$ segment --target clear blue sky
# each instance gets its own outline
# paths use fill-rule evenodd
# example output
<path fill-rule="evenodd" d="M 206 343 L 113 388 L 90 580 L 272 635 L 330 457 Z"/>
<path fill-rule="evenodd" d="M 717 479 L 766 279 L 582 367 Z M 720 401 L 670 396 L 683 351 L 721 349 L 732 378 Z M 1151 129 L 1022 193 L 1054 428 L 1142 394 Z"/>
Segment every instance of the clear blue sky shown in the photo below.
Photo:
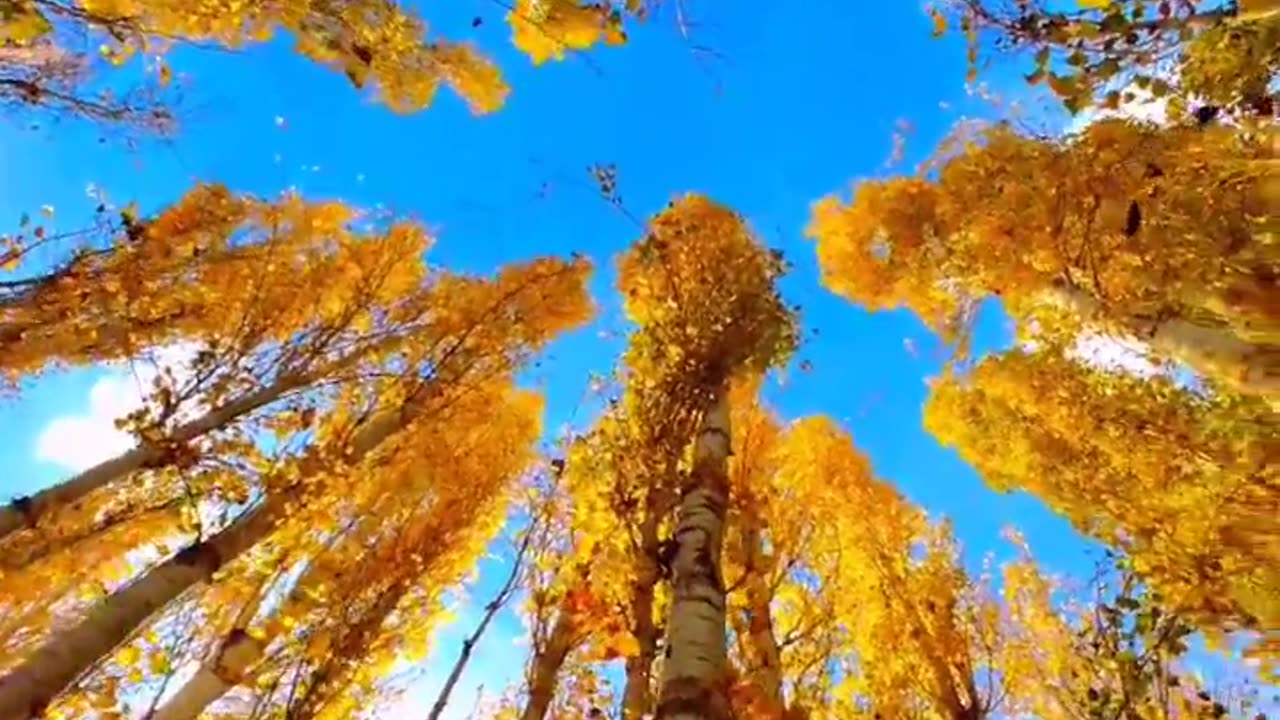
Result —
<path fill-rule="evenodd" d="M 881 474 L 928 510 L 951 517 L 973 565 L 989 549 L 1008 554 L 998 532 L 1007 523 L 1022 528 L 1040 558 L 1054 570 L 1088 572 L 1087 544 L 1030 498 L 994 494 L 950 452 L 942 449 L 920 428 L 926 378 L 940 368 L 938 343 L 907 312 L 868 314 L 820 288 L 812 245 L 801 237 L 810 202 L 859 178 L 883 174 L 898 119 L 912 122 L 906 158 L 918 161 L 966 106 L 963 49 L 953 40 L 933 40 L 928 19 L 914 2 L 691 2 L 697 40 L 725 58 L 697 58 L 674 30 L 668 13 L 633 31 L 631 44 L 536 69 L 510 46 L 502 9 L 496 2 L 433 3 L 427 19 L 446 37 L 473 37 L 500 62 L 514 90 L 504 111 L 478 119 L 445 92 L 425 113 L 400 117 L 357 96 L 344 78 L 292 55 L 285 40 L 244 52 L 181 51 L 171 57 L 183 85 L 185 124 L 175 143 L 146 143 L 134 153 L 70 121 L 34 132 L 12 127 L 0 128 L 0 223 L 7 227 L 47 202 L 58 207 L 60 229 L 74 228 L 92 206 L 83 189 L 93 181 L 122 204 L 135 199 L 147 210 L 174 199 L 196 179 L 223 181 L 235 189 L 270 195 L 293 184 L 312 197 L 339 197 L 361 205 L 382 205 L 420 218 L 440 231 L 433 262 L 483 272 L 511 260 L 578 251 L 598 260 L 597 297 L 606 311 L 598 325 L 558 343 L 551 357 L 530 375 L 549 392 L 549 429 L 569 421 L 591 370 L 608 371 L 621 344 L 599 333 L 621 327 L 612 293 L 612 257 L 638 236 L 638 228 L 598 199 L 585 168 L 592 163 L 616 163 L 621 194 L 631 212 L 647 217 L 676 192 L 702 191 L 742 212 L 770 245 L 783 249 L 796 266 L 784 292 L 802 307 L 807 339 L 800 355 L 814 366 L 769 393 L 786 417 L 826 412 L 846 424 Z M 52 418 L 83 411 L 96 374 L 89 370 L 43 381 L 20 399 L 0 406 L 0 495 L 28 492 L 58 479 L 62 471 L 33 457 L 35 438 Z M 980 325 L 979 349 L 1008 341 L 999 313 L 989 313 Z"/>

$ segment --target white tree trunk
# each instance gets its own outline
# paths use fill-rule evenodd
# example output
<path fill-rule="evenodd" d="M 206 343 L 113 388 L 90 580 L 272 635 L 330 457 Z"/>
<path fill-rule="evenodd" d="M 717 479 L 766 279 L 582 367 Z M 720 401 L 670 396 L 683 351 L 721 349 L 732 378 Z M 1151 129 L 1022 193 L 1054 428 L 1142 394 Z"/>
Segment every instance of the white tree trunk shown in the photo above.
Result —
<path fill-rule="evenodd" d="M 191 587 L 206 581 L 219 569 L 267 536 L 284 515 L 292 493 L 286 491 L 269 498 L 212 537 L 183 550 L 100 602 L 77 624 L 55 634 L 21 664 L 0 679 L 0 720 L 23 719 L 38 715 L 59 694 L 65 690 L 84 672 L 109 653 L 152 615 Z M 352 441 L 350 459 L 354 463 L 403 427 L 416 413 L 406 410 L 376 416 Z"/>
<path fill-rule="evenodd" d="M 675 539 L 677 548 L 672 567 L 673 597 L 667 621 L 666 656 L 663 666 L 657 720 L 722 720 L 729 715 L 723 684 L 726 665 L 725 591 L 721 574 L 721 556 L 724 522 L 728 499 L 727 461 L 729 454 L 730 424 L 727 392 L 722 388 L 703 420 L 695 446 L 692 474 L 680 501 Z"/>
<path fill-rule="evenodd" d="M 1182 318 L 1174 317 L 1152 320 L 1137 318 L 1102 318 L 1098 301 L 1079 289 L 1059 287 L 1044 293 L 1045 301 L 1067 309 L 1085 319 L 1110 320 L 1119 324 L 1119 329 L 1150 345 L 1157 353 L 1184 363 L 1205 376 L 1222 381 L 1242 392 L 1264 396 L 1280 396 L 1280 355 L 1276 351 L 1239 338 L 1227 328 L 1201 325 Z"/>
<path fill-rule="evenodd" d="M 249 669 L 261 659 L 265 650 L 263 641 L 248 634 L 246 630 L 261 606 L 268 584 L 265 578 L 255 593 L 237 613 L 234 622 L 234 627 L 221 642 L 216 655 L 203 661 L 195 674 L 163 705 L 148 716 L 146 720 L 173 720 L 198 718 L 204 709 L 242 681 Z"/>
<path fill-rule="evenodd" d="M 26 498 L 14 501 L 0 509 L 0 539 L 12 532 L 26 526 L 34 526 L 56 509 L 73 504 L 91 493 L 152 464 L 163 460 L 167 450 L 154 445 L 141 445 L 83 471 L 63 482 Z M 218 429 L 239 417 L 278 399 L 285 393 L 309 383 L 314 375 L 286 375 L 269 385 L 234 399 L 175 429 L 167 438 L 174 443 L 185 443 Z"/>
<path fill-rule="evenodd" d="M 212 662 L 203 663 L 196 673 L 161 707 L 150 716 L 147 720 L 196 720 L 207 707 L 241 682 L 249 670 L 262 659 L 264 652 L 263 644 L 240 628 L 230 633 Z"/>

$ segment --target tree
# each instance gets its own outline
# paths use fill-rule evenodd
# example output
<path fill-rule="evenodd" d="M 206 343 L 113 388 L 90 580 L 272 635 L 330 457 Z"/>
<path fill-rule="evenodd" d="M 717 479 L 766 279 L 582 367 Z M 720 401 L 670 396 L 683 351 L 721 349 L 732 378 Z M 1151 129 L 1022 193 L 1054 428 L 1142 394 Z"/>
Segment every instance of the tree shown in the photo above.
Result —
<path fill-rule="evenodd" d="M 668 452 L 680 457 L 693 438 L 692 458 L 678 479 L 679 497 L 671 566 L 672 600 L 666 623 L 665 651 L 656 717 L 660 718 L 719 718 L 729 711 L 721 683 L 725 667 L 725 601 L 720 558 L 728 489 L 729 420 L 728 395 L 731 377 L 762 373 L 785 359 L 797 341 L 792 311 L 782 303 L 774 284 L 783 269 L 780 259 L 760 246 L 735 214 L 701 196 L 682 197 L 651 221 L 647 235 L 619 260 L 619 283 L 627 314 L 638 326 L 624 360 L 631 374 L 623 403 L 629 419 L 663 444 Z"/>
<path fill-rule="evenodd" d="M 356 89 L 369 89 L 379 102 L 399 113 L 417 112 L 429 106 L 441 85 L 458 94 L 475 114 L 491 113 L 501 108 L 510 91 L 497 66 L 472 43 L 429 37 L 427 22 L 391 0 L 359 0 L 342 4 L 328 0 L 300 0 L 278 5 L 247 5 L 226 0 L 197 7 L 171 1 L 139 0 L 73 2 L 68 0 L 9 0 L 0 23 L 0 38 L 6 45 L 0 59 L 0 99 L 21 109 L 35 108 L 64 113 L 105 124 L 120 124 L 148 130 L 171 131 L 175 116 L 160 92 L 170 81 L 172 69 L 158 60 L 155 79 L 122 96 L 98 85 L 96 78 L 140 55 L 161 55 L 177 44 L 209 44 L 233 48 L 264 42 L 283 30 L 295 38 L 295 51 L 314 62 L 344 74 Z M 626 41 L 621 26 L 625 15 L 644 16 L 643 4 L 631 0 L 615 8 L 610 3 L 579 4 L 573 0 L 538 3 L 519 0 L 508 15 L 515 45 L 538 63 L 603 42 L 616 46 Z M 97 55 L 72 51 L 86 35 L 101 49 Z"/>
<path fill-rule="evenodd" d="M 1248 136 L 1228 127 L 1154 127 L 1119 119 L 1096 122 L 1077 135 L 1057 140 L 1029 139 L 1002 125 L 989 128 L 978 141 L 942 164 L 935 177 L 904 178 L 862 183 L 849 203 L 830 196 L 815 204 L 807 234 L 816 240 L 825 286 L 871 309 L 910 308 L 934 329 L 953 330 L 980 300 L 997 297 L 1025 334 L 1042 343 L 1067 343 L 1085 329 L 1139 338 L 1160 355 L 1182 361 L 1211 380 L 1241 391 L 1273 397 L 1280 389 L 1280 321 L 1268 296 L 1280 259 L 1272 242 L 1280 201 L 1269 135 Z"/>
<path fill-rule="evenodd" d="M 0 680 L 0 708 L 20 713 L 43 706 L 77 676 L 155 612 L 189 588 L 205 582 L 227 564 L 271 534 L 280 521 L 301 510 L 313 509 L 344 495 L 343 483 L 317 481 L 347 477 L 349 467 L 364 462 L 377 462 L 400 447 L 396 439 L 410 425 L 431 418 L 474 382 L 510 373 L 560 331 L 581 323 L 589 311 L 583 288 L 586 263 L 545 260 L 503 271 L 493 283 L 457 278 L 448 285 L 449 311 L 434 314 L 439 323 L 386 361 L 383 373 L 373 375 L 362 385 L 343 388 L 314 436 L 310 447 L 265 474 L 259 484 L 266 497 L 229 526 L 189 546 L 100 603 L 80 623 L 55 634 L 22 665 Z M 345 492 L 374 487 L 356 485 Z"/>
<path fill-rule="evenodd" d="M 1258 400 L 1224 395 L 1206 396 L 1180 386 L 1167 377 L 1144 379 L 1087 367 L 1055 353 L 1013 352 L 983 360 L 966 374 L 949 373 L 935 387 L 925 411 L 925 426 L 944 444 L 956 448 L 996 490 L 1027 490 L 1072 521 L 1076 528 L 1116 548 L 1132 559 L 1134 572 L 1163 598 L 1167 608 L 1206 632 L 1248 630 L 1262 633 L 1255 651 L 1274 662 L 1274 629 L 1280 626 L 1280 609 L 1269 589 L 1277 585 L 1280 481 L 1267 452 L 1274 434 L 1270 406 Z"/>
<path fill-rule="evenodd" d="M 1280 13 L 1264 0 L 1214 3 L 1176 0 L 1154 4 L 1132 0 L 1082 0 L 1067 8 L 1032 1 L 1009 3 L 992 0 L 955 0 L 932 10 L 940 27 L 957 26 L 969 39 L 970 78 L 977 75 L 983 39 L 993 38 L 996 48 L 1033 55 L 1035 68 L 1026 78 L 1031 85 L 1044 82 L 1072 113 L 1085 109 L 1096 99 L 1111 108 L 1140 99 L 1139 90 L 1156 99 L 1173 99 L 1180 108 L 1193 99 L 1268 119 L 1276 114 L 1269 87 L 1280 69 Z"/>
<path fill-rule="evenodd" d="M 587 435 L 574 439 L 562 461 L 560 482 L 540 499 L 547 517 L 534 554 L 531 592 L 528 601 L 532 652 L 525 683 L 524 720 L 540 720 L 556 707 L 587 701 L 562 690 L 576 679 L 582 692 L 597 685 L 586 681 L 591 664 L 625 658 L 625 685 L 621 710 L 626 718 L 652 712 L 651 671 L 656 653 L 659 632 L 655 619 L 659 580 L 658 533 L 671 503 L 658 507 L 661 485 L 652 483 L 652 448 L 644 446 L 618 405 L 613 405 Z M 586 694 L 595 701 L 594 690 Z"/>
<path fill-rule="evenodd" d="M 238 683 L 252 683 L 261 672 L 254 670 L 273 642 L 303 636 L 318 667 L 305 695 L 295 693 L 295 703 L 309 706 L 303 717 L 359 696 L 369 678 L 358 678 L 365 658 L 394 647 L 394 641 L 380 638 L 391 612 L 418 587 L 424 595 L 392 635 L 397 638 L 405 631 L 425 632 L 443 589 L 454 585 L 475 561 L 501 518 L 515 479 L 527 468 L 538 429 L 539 399 L 499 385 L 470 393 L 450 409 L 445 422 L 418 425 L 403 444 L 414 453 L 406 462 L 390 462 L 375 471 L 389 476 L 365 479 L 387 489 L 371 506 L 342 508 L 349 516 L 351 530 L 328 551 L 316 575 L 305 573 L 261 629 L 238 626 L 226 635 L 196 675 L 153 716 L 156 720 L 195 719 L 211 703 Z M 343 568 L 355 568 L 354 575 L 338 583 Z M 274 654 L 291 653 L 296 645 Z"/>
<path fill-rule="evenodd" d="M 738 695 L 744 708 L 763 717 L 805 718 L 819 712 L 836 717 L 859 717 L 863 711 L 887 717 L 982 718 L 1000 703 L 999 689 L 989 684 L 999 632 L 991 616 L 996 606 L 961 566 L 947 525 L 934 523 L 890 486 L 873 476 L 869 463 L 846 432 L 825 416 L 804 418 L 782 428 L 753 402 L 743 404 L 742 455 L 735 457 L 744 491 L 737 515 L 742 521 L 736 534 L 741 577 L 735 584 Z"/>
<path fill-rule="evenodd" d="M 316 387 L 350 378 L 365 363 L 395 350 L 421 328 L 434 304 L 441 301 L 422 259 L 429 240 L 422 227 L 400 222 L 381 232 L 355 232 L 353 211 L 337 203 L 305 203 L 293 196 L 275 204 L 231 197 L 220 187 L 199 187 L 145 228 L 101 255 L 82 255 L 54 274 L 37 280 L 6 305 L 6 332 L 15 339 L 3 349 L 6 368 L 14 379 L 50 363 L 119 359 L 160 344 L 185 343 L 191 348 L 190 360 L 175 373 L 158 373 L 147 404 L 120 423 L 140 440 L 137 447 L 0 511 L 0 538 L 28 525 L 24 538 L 5 539 L 6 558 L 0 565 L 21 566 L 101 525 L 102 515 L 119 516 L 108 504 L 129 504 L 131 493 L 116 484 L 141 470 L 194 469 L 203 457 L 219 455 L 219 436 L 241 440 L 248 429 L 270 415 L 282 434 L 283 408 L 295 422 L 315 415 Z M 139 482 L 148 499 L 170 499 L 174 492 Z M 417 291 L 417 304 L 406 302 L 406 295 Z"/>
<path fill-rule="evenodd" d="M 1214 718 L 1227 716 L 1227 708 L 1196 682 L 1185 666 L 1192 627 L 1186 619 L 1167 609 L 1158 593 L 1140 583 L 1128 561 L 1110 554 L 1081 592 L 1042 574 L 1021 537 L 1013 538 L 1021 549 L 1020 557 L 1003 568 L 1009 630 L 999 655 L 1010 708 L 1049 720 L 1088 718 L 1095 720 L 1120 720 L 1124 718 Z M 1236 708 L 1243 718 L 1248 706 Z"/>
<path fill-rule="evenodd" d="M 0 29 L 7 42 L 0 50 L 0 105 L 6 114 L 19 116 L 37 109 L 55 116 L 68 116 L 107 126 L 162 135 L 172 132 L 175 123 L 174 110 L 162 87 L 140 87 L 124 93 L 110 93 L 94 87 L 95 65 L 87 55 L 71 51 L 45 37 L 46 24 L 29 3 L 10 3 L 16 11 Z"/>

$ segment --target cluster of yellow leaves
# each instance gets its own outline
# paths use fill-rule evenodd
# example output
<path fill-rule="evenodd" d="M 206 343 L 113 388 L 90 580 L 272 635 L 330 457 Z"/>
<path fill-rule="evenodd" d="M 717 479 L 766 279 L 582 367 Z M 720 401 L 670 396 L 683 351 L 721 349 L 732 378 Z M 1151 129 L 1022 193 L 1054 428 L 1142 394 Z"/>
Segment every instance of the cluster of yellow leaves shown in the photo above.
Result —
<path fill-rule="evenodd" d="M 8 41 L 18 47 L 27 47 L 52 30 L 52 26 L 46 17 L 30 2 L 20 2 L 16 0 L 7 0 L 0 8 L 0 40 Z"/>
<path fill-rule="evenodd" d="M 262 621 L 261 640 L 266 646 L 275 637 L 287 638 L 287 644 L 274 651 L 263 671 L 269 678 L 305 666 L 314 677 L 305 694 L 292 699 L 314 717 L 347 717 L 376 693 L 390 666 L 402 657 L 425 654 L 426 642 L 441 615 L 444 591 L 464 578 L 500 525 L 513 483 L 532 460 L 531 448 L 539 433 L 540 398 L 494 382 L 459 397 L 444 410 L 406 428 L 393 441 L 394 451 L 354 470 L 360 486 L 338 496 L 323 514 L 349 519 L 346 532 L 325 542 L 330 547 L 317 555 L 280 607 Z M 291 520 L 300 534 L 325 527 L 314 505 L 302 516 Z"/>
<path fill-rule="evenodd" d="M 39 563 L 8 571 L 0 585 L 0 634 L 5 639 L 0 646 L 0 672 L 11 668 L 56 625 L 61 616 L 81 610 L 95 602 L 106 592 L 128 580 L 138 569 L 137 556 L 164 540 L 181 537 L 180 513 L 171 507 L 143 513 L 107 527 L 92 536 L 41 559 Z"/>
<path fill-rule="evenodd" d="M 625 401 L 629 417 L 653 437 L 665 436 L 682 452 L 694 434 L 693 421 L 732 375 L 762 372 L 783 363 L 798 342 L 794 314 L 782 301 L 775 284 L 785 269 L 780 257 L 762 247 L 737 214 L 701 195 L 688 195 L 678 199 L 651 221 L 647 235 L 618 260 L 618 286 L 627 316 L 640 326 L 630 341 L 625 360 L 630 373 Z"/>
<path fill-rule="evenodd" d="M 1255 399 L 1201 396 L 1164 378 L 1145 379 L 1091 369 L 1057 355 L 1014 353 L 981 361 L 967 376 L 949 376 L 937 385 L 926 409 L 926 426 L 945 444 L 955 446 L 997 489 L 1031 491 L 1084 531 L 1130 554 L 1136 571 L 1163 595 L 1169 606 L 1207 630 L 1253 630 L 1263 634 L 1257 651 L 1267 654 L 1280 620 L 1274 589 L 1280 585 L 1280 522 L 1280 477 L 1274 465 L 1274 424 L 1269 406 Z"/>
<path fill-rule="evenodd" d="M 950 329 L 973 303 L 995 295 L 1018 321 L 1053 318 L 1037 324 L 1039 332 L 1073 337 L 1084 322 L 1165 343 L 1156 349 L 1171 353 L 1215 379 L 1250 387 L 1271 387 L 1280 368 L 1280 315 L 1268 289 L 1280 259 L 1273 239 L 1280 210 L 1280 191 L 1272 168 L 1277 154 L 1268 136 L 1249 137 L 1226 127 L 1159 129 L 1121 119 L 1095 122 L 1078 136 L 1052 141 L 1022 137 L 1006 126 L 997 126 L 940 168 L 935 179 L 907 178 L 861 183 L 849 203 L 830 196 L 816 203 L 807 233 L 817 241 L 824 283 L 839 294 L 873 309 L 910 308 L 936 329 Z M 1076 310 L 1065 317 L 1048 310 L 1057 304 Z M 1186 324 L 1177 339 L 1169 331 L 1173 320 Z"/>
<path fill-rule="evenodd" d="M 297 53 L 344 74 L 356 88 L 369 88 L 379 101 L 396 112 L 411 113 L 428 107 L 442 84 L 460 96 L 474 113 L 483 114 L 500 110 L 510 91 L 497 66 L 473 44 L 429 37 L 425 21 L 392 0 L 358 0 L 349 3 L 330 0 L 291 0 L 281 3 L 256 3 L 243 0 L 200 0 L 196 3 L 161 0 L 7 0 L 0 5 L 0 38 L 22 49 L 42 42 L 54 47 L 72 44 L 63 40 L 88 31 L 95 42 L 102 42 L 98 53 L 110 64 L 121 65 L 137 54 L 157 55 L 180 42 L 214 43 L 233 48 L 266 41 L 281 30 L 293 36 Z M 644 5 L 632 0 L 617 8 L 605 3 L 579 5 L 575 0 L 519 0 L 508 14 L 515 45 L 537 64 L 564 57 L 566 50 L 584 50 L 596 44 L 621 45 L 627 40 L 621 26 L 625 15 L 643 17 Z M 69 103 L 70 109 L 94 120 L 118 122 L 132 118 L 137 109 L 91 102 L 86 99 Z M 34 87 L 71 82 L 67 97 L 76 97 L 78 80 L 49 72 L 33 77 Z M 32 105 L 53 103 L 48 93 L 33 91 L 19 98 Z M 172 72 L 164 61 L 158 61 L 159 84 L 167 84 Z"/>
<path fill-rule="evenodd" d="M 609 45 L 621 45 L 627 40 L 621 26 L 622 12 L 606 3 L 579 4 L 578 0 L 517 0 L 507 17 L 512 29 L 512 43 L 531 58 L 535 65 L 552 60 L 563 60 L 567 50 L 584 50 L 602 42 Z"/>
<path fill-rule="evenodd" d="M 970 78 L 976 77 L 983 38 L 993 35 L 996 46 L 1033 54 L 1035 67 L 1026 80 L 1033 85 L 1044 82 L 1072 113 L 1086 109 L 1095 99 L 1110 108 L 1141 99 L 1140 93 L 1165 101 L 1179 116 L 1192 99 L 1256 115 L 1273 116 L 1276 110 L 1269 88 L 1280 69 L 1280 9 L 1268 0 L 1223 4 L 1175 0 L 1153 3 L 1136 0 L 1090 0 L 1079 2 L 1079 8 L 1051 7 L 1034 1 L 1011 6 L 983 0 L 966 0 L 953 6 L 958 9 L 958 25 L 970 44 Z M 941 11 L 934 11 L 940 29 L 951 23 Z"/>
<path fill-rule="evenodd" d="M 1002 640 L 997 649 L 1008 711 L 1051 720 L 1129 715 L 1133 717 L 1198 720 L 1223 717 L 1249 717 L 1253 699 L 1246 693 L 1234 699 L 1231 686 L 1219 683 L 1211 695 L 1196 672 L 1186 665 L 1186 637 L 1193 631 L 1183 618 L 1160 604 L 1161 598 L 1140 585 L 1124 560 L 1104 565 L 1095 579 L 1082 587 L 1047 576 L 1039 569 L 1021 537 L 1014 536 L 1020 557 L 1004 566 L 1002 588 L 1006 617 Z"/>
<path fill-rule="evenodd" d="M 394 226 L 384 233 L 360 234 L 350 229 L 356 212 L 339 203 L 308 203 L 293 195 L 273 203 L 235 195 L 222 186 L 198 186 L 147 223 L 131 220 L 109 247 L 80 256 L 20 294 L 6 299 L 2 308 L 5 351 L 0 360 L 9 379 L 35 371 L 51 361 L 77 363 L 132 357 L 144 349 L 182 340 L 254 334 L 250 341 L 285 341 L 304 328 L 338 322 L 367 327 L 373 323 L 374 307 L 389 305 L 421 284 L 426 271 L 421 259 L 430 242 L 422 228 L 407 224 Z"/>

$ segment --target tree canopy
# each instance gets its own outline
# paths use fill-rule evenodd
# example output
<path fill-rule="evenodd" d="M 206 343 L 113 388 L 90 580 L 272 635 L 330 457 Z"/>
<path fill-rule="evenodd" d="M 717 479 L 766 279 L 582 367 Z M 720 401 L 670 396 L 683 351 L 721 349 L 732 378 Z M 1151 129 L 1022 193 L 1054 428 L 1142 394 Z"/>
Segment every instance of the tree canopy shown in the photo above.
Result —
<path fill-rule="evenodd" d="M 137 401 L 106 408 L 122 445 L 0 507 L 0 719 L 295 720 L 379 717 L 424 671 L 438 682 L 422 713 L 427 719 L 630 720 L 1168 720 L 1267 717 L 1256 691 L 1212 683 L 1195 670 L 1206 656 L 1270 683 L 1280 682 L 1280 179 L 1280 4 L 1274 1 L 950 0 L 925 7 L 921 26 L 964 36 L 958 81 L 997 76 L 996 54 L 1011 55 L 1030 94 L 1042 87 L 1075 121 L 1042 133 L 1003 107 L 935 131 L 939 145 L 911 174 L 880 173 L 812 203 L 805 228 L 820 283 L 858 320 L 897 310 L 937 338 L 941 353 L 925 362 L 909 337 L 901 345 L 930 378 L 889 399 L 923 434 L 888 432 L 832 398 L 792 390 L 788 379 L 813 370 L 804 352 L 822 342 L 795 301 L 808 264 L 782 249 L 741 193 L 684 190 L 632 212 L 614 164 L 591 164 L 588 189 L 631 234 L 608 258 L 548 251 L 553 242 L 531 228 L 532 258 L 432 219 L 292 187 L 270 194 L 199 174 L 146 207 L 100 202 L 79 231 L 54 232 L 52 204 L 0 239 L 0 372 L 8 399 L 25 404 L 72 373 L 137 368 Z M 517 114 L 523 84 L 540 93 L 573 61 L 608 79 L 593 59 L 677 47 L 706 70 L 721 53 L 702 43 L 687 0 L 517 0 L 498 3 L 506 46 L 488 44 L 483 16 L 438 34 L 429 8 L 383 0 L 0 0 L 0 114 L 189 141 L 177 90 L 183 67 L 211 48 L 253 54 L 272 41 L 344 78 L 396 124 L 432 105 L 442 87 L 462 100 L 476 129 L 559 109 L 565 98 Z M 999 546 L 973 545 L 971 528 L 990 521 L 977 499 L 937 512 L 930 492 L 1017 494 L 1099 549 L 1092 576 L 1062 571 L 1013 527 Z M 835 385 L 902 374 L 868 337 L 823 353 Z M 462 696 L 460 678 L 483 661 L 521 669 L 489 702 Z M 546 376 L 586 359 L 592 374 L 572 409 Z M 582 108 L 553 121 L 580 139 L 625 134 L 628 148 L 657 140 L 577 124 Z M 406 152 L 397 184 L 451 174 Z M 1115 367 L 1092 355 L 1098 346 L 1136 351 L 1139 367 Z M 656 128 L 686 134 L 675 91 Z M 933 485 L 895 478 L 918 453 Z M 1006 320 L 1007 338 L 983 341 L 987 308 Z M 459 615 L 470 624 L 455 648 L 440 640 Z M 473 195 L 488 202 L 506 191 L 489 175 Z M 722 12 L 769 33 L 755 8 Z M 483 656 L 495 631 L 521 649 Z M 611 359 L 580 351 L 594 338 L 613 342 Z M 571 184 L 543 179 L 538 203 Z M 643 70 L 675 85 L 666 60 Z M 1134 115 L 1142 102 L 1160 104 L 1162 118 Z M 360 151 L 361 129 L 332 140 Z M 251 144 L 218 150 L 242 164 Z M 973 487 L 943 487 L 964 471 Z"/>

